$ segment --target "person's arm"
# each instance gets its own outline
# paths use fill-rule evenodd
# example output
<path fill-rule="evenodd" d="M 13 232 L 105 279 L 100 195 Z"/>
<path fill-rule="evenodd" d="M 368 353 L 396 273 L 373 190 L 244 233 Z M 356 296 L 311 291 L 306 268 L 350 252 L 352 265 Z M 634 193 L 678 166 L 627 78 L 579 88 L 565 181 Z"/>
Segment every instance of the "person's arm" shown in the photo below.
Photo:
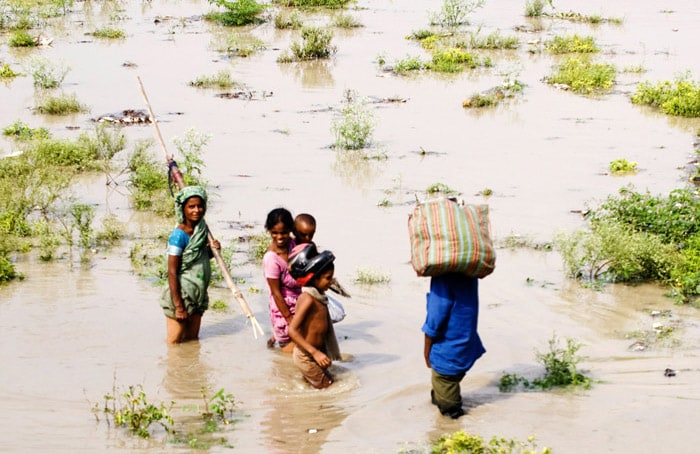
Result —
<path fill-rule="evenodd" d="M 281 278 L 267 278 L 268 285 L 276 306 L 287 322 L 288 326 L 292 320 L 292 314 L 283 297 L 281 291 Z"/>
<path fill-rule="evenodd" d="M 308 315 L 310 308 L 312 307 L 313 301 L 311 296 L 303 293 L 297 301 L 296 312 L 289 326 L 289 336 L 295 344 L 307 352 L 312 355 L 317 364 L 322 368 L 328 368 L 332 363 L 326 354 L 308 342 L 302 334 L 300 328 Z"/>
<path fill-rule="evenodd" d="M 172 301 L 175 307 L 175 318 L 178 320 L 185 320 L 188 318 L 188 314 L 185 308 L 182 298 L 179 279 L 178 278 L 178 270 L 180 269 L 182 257 L 177 255 L 168 255 L 168 282 Z"/>
<path fill-rule="evenodd" d="M 212 250 L 213 249 L 215 249 L 220 250 L 221 248 L 220 242 L 218 240 L 214 239 L 211 243 L 207 243 L 208 253 L 208 255 L 210 259 L 214 257 Z"/>
<path fill-rule="evenodd" d="M 429 357 L 430 357 L 430 351 L 432 347 L 433 341 L 433 339 L 426 334 L 424 336 L 424 357 L 426 364 L 427 368 L 431 368 L 431 365 Z"/>

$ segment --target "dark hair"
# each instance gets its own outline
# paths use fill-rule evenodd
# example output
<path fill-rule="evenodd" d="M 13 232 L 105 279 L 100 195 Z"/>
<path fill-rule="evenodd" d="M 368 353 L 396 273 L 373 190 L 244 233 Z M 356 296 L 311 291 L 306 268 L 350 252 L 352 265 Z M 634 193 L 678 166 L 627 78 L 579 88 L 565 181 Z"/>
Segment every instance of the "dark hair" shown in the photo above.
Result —
<path fill-rule="evenodd" d="M 290 231 L 292 231 L 294 226 L 294 221 L 291 213 L 287 209 L 283 208 L 276 208 L 269 212 L 265 224 L 265 229 L 268 230 L 272 229 L 275 225 L 281 222 Z"/>
<path fill-rule="evenodd" d="M 316 221 L 314 217 L 311 214 L 307 213 L 301 213 L 296 216 L 295 221 L 301 221 L 310 224 L 315 227 L 316 225 Z"/>

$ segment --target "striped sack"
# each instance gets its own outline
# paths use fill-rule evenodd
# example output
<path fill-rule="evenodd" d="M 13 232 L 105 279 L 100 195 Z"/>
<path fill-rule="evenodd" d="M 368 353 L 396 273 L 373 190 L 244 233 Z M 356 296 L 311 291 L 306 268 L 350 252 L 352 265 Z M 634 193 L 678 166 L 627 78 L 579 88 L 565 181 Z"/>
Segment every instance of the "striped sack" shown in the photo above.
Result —
<path fill-rule="evenodd" d="M 491 236 L 491 230 L 488 215 L 488 205 L 461 205 L 449 199 L 439 199 L 418 204 L 409 216 L 408 227 L 411 245 L 411 263 L 418 276 L 434 276 L 452 272 L 463 273 L 472 277 L 482 278 L 492 273 L 495 267 L 495 250 Z"/>

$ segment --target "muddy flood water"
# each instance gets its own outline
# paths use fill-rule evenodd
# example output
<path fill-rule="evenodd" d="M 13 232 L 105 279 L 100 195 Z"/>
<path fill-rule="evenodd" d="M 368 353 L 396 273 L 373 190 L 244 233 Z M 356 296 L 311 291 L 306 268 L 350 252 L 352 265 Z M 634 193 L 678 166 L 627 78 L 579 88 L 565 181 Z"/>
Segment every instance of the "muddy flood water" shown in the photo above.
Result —
<path fill-rule="evenodd" d="M 585 227 L 580 212 L 628 185 L 660 195 L 686 184 L 700 123 L 633 105 L 629 99 L 638 82 L 669 80 L 686 71 L 699 76 L 700 6 L 693 0 L 554 2 L 557 9 L 624 19 L 622 23 L 593 25 L 547 18 L 524 18 L 524 0 L 490 0 L 471 15 L 468 30 L 518 36 L 519 49 L 489 52 L 495 67 L 447 75 L 425 73 L 402 76 L 381 70 L 380 57 L 389 65 L 407 56 L 428 56 L 408 34 L 429 27 L 430 15 L 442 2 L 411 0 L 360 0 L 348 10 L 363 27 L 333 30 L 336 53 L 326 61 L 278 64 L 277 57 L 299 38 L 299 30 L 276 30 L 273 22 L 231 30 L 201 19 L 213 6 L 204 0 L 75 2 L 67 16 L 50 21 L 41 32 L 54 39 L 51 45 L 27 51 L 0 44 L 0 61 L 22 69 L 37 55 L 71 68 L 57 93 L 75 94 L 91 111 L 69 117 L 50 117 L 32 111 L 41 94 L 28 75 L 0 85 L 0 126 L 21 120 L 33 127 L 45 126 L 58 138 L 92 130 L 95 116 L 145 107 L 136 78 L 141 77 L 169 150 L 190 128 L 212 137 L 201 153 L 213 197 L 207 215 L 208 223 L 225 247 L 243 236 L 262 233 L 266 213 L 277 206 L 314 214 L 318 222 L 317 245 L 335 252 L 337 276 L 353 296 L 344 301 L 348 317 L 335 326 L 345 361 L 333 364 L 339 381 L 326 391 L 306 386 L 288 356 L 265 347 L 270 328 L 262 269 L 252 262 L 231 268 L 266 335 L 258 339 L 225 287 L 212 288 L 211 298 L 227 301 L 230 309 L 205 313 L 200 341 L 167 348 L 159 287 L 135 274 L 128 255 L 136 240 L 171 228 L 131 209 L 126 185 L 106 186 L 104 174 L 77 181 L 74 191 L 79 200 L 96 206 L 98 219 L 109 212 L 128 225 L 129 235 L 116 248 L 97 252 L 86 267 L 63 258 L 44 264 L 32 254 L 16 256 L 16 266 L 26 279 L 0 287 L 0 452 L 157 452 L 190 450 L 188 443 L 172 444 L 157 427 L 146 441 L 96 420 L 90 409 L 116 386 L 142 385 L 150 401 L 176 402 L 171 412 L 182 434 L 199 427 L 200 389 L 224 389 L 236 397 L 235 424 L 212 436 L 226 439 L 200 446 L 199 451 L 293 453 L 337 452 L 384 453 L 423 448 L 443 434 L 458 431 L 524 440 L 531 435 L 557 453 L 611 452 L 622 453 L 695 452 L 700 442 L 697 418 L 700 401 L 700 311 L 673 303 L 661 287 L 610 285 L 596 291 L 566 278 L 557 252 L 506 247 L 509 237 L 545 244 L 559 231 Z M 416 277 L 410 265 L 406 220 L 416 198 L 435 182 L 457 189 L 468 203 L 489 203 L 494 237 L 499 245 L 496 272 L 480 282 L 480 333 L 487 351 L 461 383 L 466 415 L 457 421 L 442 417 L 429 401 L 430 375 L 422 356 L 426 279 Z M 619 68 L 613 92 L 599 97 L 580 96 L 543 83 L 558 58 L 540 51 L 543 40 L 574 33 L 594 36 L 602 51 L 596 58 Z M 597 382 L 588 391 L 499 393 L 498 382 L 504 372 L 534 378 L 544 372 L 535 357 L 554 335 L 582 342 L 580 368 Z M 333 148 L 332 126 L 348 89 L 367 99 L 377 121 L 369 154 L 384 158 L 369 160 Z M 501 83 L 507 71 L 527 85 L 522 95 L 493 109 L 464 110 L 463 99 Z M 657 321 L 651 311 L 669 311 L 675 341 L 636 351 L 631 333 L 649 331 Z M 224 90 L 192 88 L 189 81 L 227 69 L 253 96 L 235 99 L 218 96 Z M 238 40 L 257 38 L 265 47 L 243 59 L 217 50 L 232 35 Z M 162 158 L 152 125 L 125 126 L 128 154 L 139 140 L 150 138 L 152 155 Z M 639 163 L 638 173 L 622 177 L 608 175 L 608 164 L 619 157 Z M 390 277 L 389 283 L 362 286 L 354 281 L 362 268 Z M 107 25 L 125 30 L 124 39 L 102 40 L 85 34 Z M 336 12 L 302 12 L 306 24 L 330 24 Z M 0 138 L 0 156 L 16 152 L 16 144 Z M 624 67 L 642 67 L 644 72 L 623 72 Z"/>

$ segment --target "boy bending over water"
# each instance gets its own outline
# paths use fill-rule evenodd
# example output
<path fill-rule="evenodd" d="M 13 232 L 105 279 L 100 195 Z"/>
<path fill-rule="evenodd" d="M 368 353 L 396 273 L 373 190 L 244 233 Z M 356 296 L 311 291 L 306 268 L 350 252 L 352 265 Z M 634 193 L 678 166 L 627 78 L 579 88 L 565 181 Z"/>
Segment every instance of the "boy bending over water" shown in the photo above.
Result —
<path fill-rule="evenodd" d="M 328 370 L 334 360 L 340 359 L 340 353 L 327 306 L 328 297 L 324 294 L 330 287 L 333 281 L 335 256 L 328 250 L 319 254 L 313 244 L 298 245 L 293 251 L 289 260 L 290 273 L 302 286 L 302 292 L 297 301 L 296 311 L 289 326 L 289 334 L 295 345 L 293 352 L 293 361 L 308 382 L 317 389 L 325 388 L 331 385 L 335 379 Z"/>

